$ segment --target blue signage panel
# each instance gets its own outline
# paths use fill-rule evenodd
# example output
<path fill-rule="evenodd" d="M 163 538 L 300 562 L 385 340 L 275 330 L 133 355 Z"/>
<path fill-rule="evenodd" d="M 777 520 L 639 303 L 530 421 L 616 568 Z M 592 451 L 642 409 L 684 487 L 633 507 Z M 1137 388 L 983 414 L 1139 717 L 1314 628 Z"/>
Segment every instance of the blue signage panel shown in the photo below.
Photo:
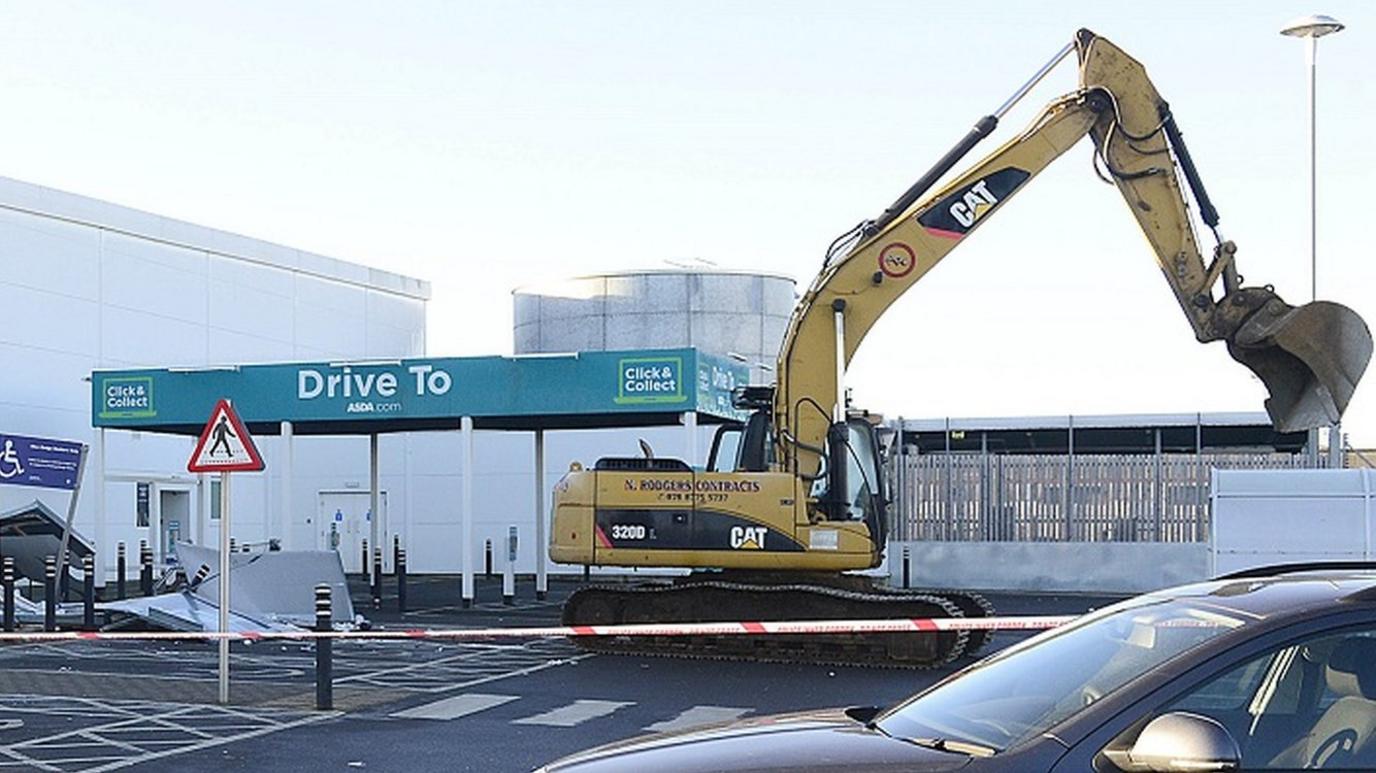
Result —
<path fill-rule="evenodd" d="M 470 417 L 522 417 L 699 411 L 723 418 L 741 418 L 731 405 L 730 390 L 747 382 L 748 370 L 742 365 L 688 348 L 523 357 L 434 358 L 348 363 L 309 362 L 195 370 L 148 370 L 98 371 L 92 374 L 94 427 L 200 426 L 217 399 L 228 398 L 245 422 L 398 420 Z"/>
<path fill-rule="evenodd" d="M 74 490 L 78 484 L 78 473 L 82 444 L 70 441 L 0 434 L 0 484 L 8 484 Z"/>

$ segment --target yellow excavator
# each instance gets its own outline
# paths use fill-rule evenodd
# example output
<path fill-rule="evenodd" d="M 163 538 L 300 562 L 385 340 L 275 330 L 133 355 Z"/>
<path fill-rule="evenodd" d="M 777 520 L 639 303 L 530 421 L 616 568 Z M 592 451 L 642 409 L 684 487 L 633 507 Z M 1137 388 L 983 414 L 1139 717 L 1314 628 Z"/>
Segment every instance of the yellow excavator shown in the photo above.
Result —
<path fill-rule="evenodd" d="M 1121 193 L 1145 234 L 1198 342 L 1224 341 L 1231 355 L 1254 372 L 1270 392 L 1265 405 L 1276 428 L 1288 432 L 1332 424 L 1340 418 L 1372 353 L 1372 337 L 1360 316 L 1342 305 L 1319 301 L 1292 308 L 1268 286 L 1243 286 L 1233 243 L 1219 236 L 1218 218 L 1169 108 L 1137 62 L 1104 38 L 1083 30 L 994 113 L 985 117 L 889 208 L 842 235 L 829 247 L 823 267 L 794 311 L 779 354 L 775 387 L 747 387 L 735 395 L 748 420 L 718 429 L 705 469 L 663 457 L 603 458 L 589 471 L 576 465 L 555 488 L 550 553 L 554 562 L 592 566 L 691 568 L 696 571 L 670 581 L 586 586 L 573 593 L 563 609 L 566 625 L 636 622 L 981 616 L 992 611 L 974 592 L 891 590 L 854 571 L 878 567 L 883 558 L 889 497 L 875 417 L 849 407 L 844 386 L 845 368 L 864 337 L 889 306 L 1054 160 L 1087 135 L 1093 140 L 1095 171 Z M 920 665 L 941 665 L 979 648 L 985 633 L 942 633 L 844 636 L 592 637 L 579 641 L 596 650 L 715 657 Z M 926 195 L 1034 85 L 1073 51 L 1079 56 L 1079 88 L 1049 104 L 1028 129 L 940 189 Z M 1206 263 L 1197 241 L 1181 177 L 1217 243 Z"/>

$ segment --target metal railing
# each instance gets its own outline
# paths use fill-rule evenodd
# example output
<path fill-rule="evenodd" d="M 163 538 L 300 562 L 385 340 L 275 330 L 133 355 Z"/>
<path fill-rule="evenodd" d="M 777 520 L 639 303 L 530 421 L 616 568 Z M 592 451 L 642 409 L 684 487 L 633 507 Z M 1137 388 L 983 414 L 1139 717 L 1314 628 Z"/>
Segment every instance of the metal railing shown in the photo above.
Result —
<path fill-rule="evenodd" d="M 1302 453 L 1227 453 L 1136 455 L 1015 455 L 972 453 L 905 454 L 893 461 L 896 499 L 892 537 L 900 540 L 961 541 L 1206 542 L 1209 538 L 1209 485 L 1211 469 L 1284 469 L 1312 467 L 1312 461 Z"/>

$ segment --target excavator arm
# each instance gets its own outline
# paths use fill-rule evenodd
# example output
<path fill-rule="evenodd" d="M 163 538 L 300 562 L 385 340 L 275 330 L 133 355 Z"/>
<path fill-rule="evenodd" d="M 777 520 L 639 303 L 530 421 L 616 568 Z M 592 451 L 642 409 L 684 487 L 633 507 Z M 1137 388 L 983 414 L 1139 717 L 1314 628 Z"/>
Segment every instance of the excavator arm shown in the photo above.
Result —
<path fill-rule="evenodd" d="M 1255 372 L 1271 393 L 1266 406 L 1277 429 L 1291 431 L 1331 424 L 1339 419 L 1372 353 L 1371 335 L 1359 315 L 1336 303 L 1318 302 L 1292 308 L 1267 287 L 1242 287 L 1232 243 L 1220 240 L 1208 263 L 1202 256 L 1186 203 L 1181 172 L 1216 239 L 1218 219 L 1167 105 L 1148 78 L 1142 65 L 1106 40 L 1084 30 L 995 114 L 982 119 L 964 140 L 875 221 L 865 222 L 833 245 L 826 264 L 795 309 L 781 347 L 772 405 L 776 459 L 792 472 L 810 480 L 819 477 L 825 453 L 845 454 L 844 370 L 863 339 L 887 308 L 1053 161 L 1087 135 L 1093 139 L 1099 174 L 1118 188 L 1154 250 L 1162 272 L 1200 342 L 1224 340 L 1232 356 Z M 1080 88 L 1048 105 L 1028 129 L 940 189 L 923 195 L 997 124 L 998 119 L 1072 49 L 1079 55 Z"/>

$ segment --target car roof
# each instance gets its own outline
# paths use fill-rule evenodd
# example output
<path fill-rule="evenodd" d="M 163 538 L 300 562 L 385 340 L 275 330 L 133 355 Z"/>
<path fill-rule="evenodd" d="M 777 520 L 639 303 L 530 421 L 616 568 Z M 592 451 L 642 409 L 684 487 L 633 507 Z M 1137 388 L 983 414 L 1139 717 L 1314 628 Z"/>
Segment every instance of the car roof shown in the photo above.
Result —
<path fill-rule="evenodd" d="M 1264 619 L 1291 614 L 1313 613 L 1317 608 L 1336 607 L 1341 604 L 1370 604 L 1376 607 L 1376 566 L 1325 568 L 1297 566 L 1292 568 L 1279 567 L 1275 570 L 1240 573 L 1215 580 L 1163 590 L 1148 595 L 1171 599 L 1190 599 L 1231 610 L 1249 617 Z"/>

